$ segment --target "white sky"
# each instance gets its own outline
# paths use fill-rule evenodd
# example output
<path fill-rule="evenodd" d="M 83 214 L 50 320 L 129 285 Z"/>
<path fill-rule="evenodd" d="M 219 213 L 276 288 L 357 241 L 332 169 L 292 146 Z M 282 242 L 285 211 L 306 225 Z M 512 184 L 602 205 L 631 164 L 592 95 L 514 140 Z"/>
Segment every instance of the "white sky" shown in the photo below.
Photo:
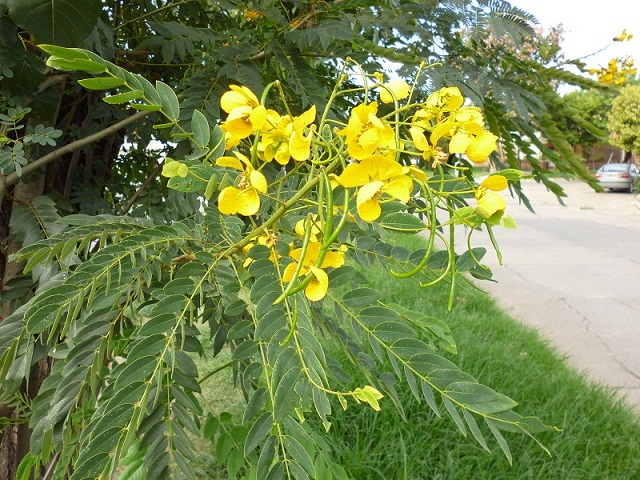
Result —
<path fill-rule="evenodd" d="M 531 13 L 539 20 L 541 26 L 548 27 L 563 23 L 565 33 L 562 45 L 566 59 L 581 58 L 590 67 L 606 66 L 609 60 L 615 57 L 623 58 L 630 54 L 634 59 L 636 66 L 640 65 L 640 0 L 510 0 L 511 4 Z M 635 37 L 630 41 L 613 43 L 612 38 L 618 35 L 625 29 Z M 605 51 L 595 54 L 604 47 L 608 47 Z"/>

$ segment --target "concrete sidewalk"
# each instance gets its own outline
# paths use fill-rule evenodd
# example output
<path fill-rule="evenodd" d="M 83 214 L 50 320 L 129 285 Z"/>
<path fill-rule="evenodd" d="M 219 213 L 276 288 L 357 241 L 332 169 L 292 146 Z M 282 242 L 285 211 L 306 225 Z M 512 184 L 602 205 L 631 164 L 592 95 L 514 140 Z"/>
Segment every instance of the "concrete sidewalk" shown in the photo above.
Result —
<path fill-rule="evenodd" d="M 474 246 L 485 246 L 489 251 L 484 259 L 492 269 L 496 283 L 480 282 L 479 287 L 493 295 L 501 306 L 516 318 L 537 329 L 555 345 L 571 364 L 595 381 L 615 388 L 640 410 L 640 212 L 634 204 L 634 196 L 626 193 L 596 193 L 579 181 L 558 181 L 569 195 L 563 208 L 551 193 L 533 181 L 527 181 L 524 188 L 536 211 L 535 215 L 512 199 L 508 200 L 507 212 L 517 220 L 517 230 L 493 229 L 504 257 L 504 266 L 499 266 L 490 243 L 483 233 L 474 235 Z"/>

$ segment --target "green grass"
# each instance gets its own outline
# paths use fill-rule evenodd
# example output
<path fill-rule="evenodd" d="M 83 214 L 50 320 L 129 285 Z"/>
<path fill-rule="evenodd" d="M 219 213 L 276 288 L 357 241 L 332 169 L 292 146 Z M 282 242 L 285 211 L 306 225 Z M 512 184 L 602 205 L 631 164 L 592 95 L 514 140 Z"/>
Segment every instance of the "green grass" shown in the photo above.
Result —
<path fill-rule="evenodd" d="M 339 460 L 355 479 L 640 479 L 640 423 L 631 409 L 618 400 L 612 392 L 589 383 L 583 375 L 568 367 L 565 361 L 534 331 L 520 324 L 498 309 L 492 299 L 468 285 L 457 290 L 453 311 L 446 312 L 447 284 L 425 289 L 410 280 L 389 280 L 389 274 L 379 267 L 363 272 L 376 287 L 381 288 L 384 299 L 443 319 L 450 325 L 460 353 L 451 359 L 483 383 L 521 403 L 516 410 L 523 415 L 536 415 L 546 423 L 562 429 L 560 433 L 543 433 L 538 437 L 551 453 L 551 458 L 531 439 L 523 435 L 505 434 L 513 455 L 513 466 L 508 462 L 495 441 L 489 443 L 492 453 L 487 453 L 470 437 L 464 438 L 449 417 L 438 419 L 425 404 L 418 404 L 408 388 L 398 384 L 399 393 L 406 410 L 408 422 L 404 423 L 390 402 L 383 403 L 383 411 L 377 414 L 369 409 L 351 407 L 345 413 L 337 406 L 334 411 L 330 442 Z M 408 238 L 401 243 L 415 249 L 421 240 Z"/>
<path fill-rule="evenodd" d="M 481 382 L 521 403 L 515 410 L 522 415 L 536 415 L 549 425 L 563 429 L 560 433 L 546 432 L 537 436 L 552 453 L 550 457 L 531 439 L 523 435 L 504 433 L 514 458 L 511 466 L 490 434 L 486 434 L 492 453 L 484 451 L 471 436 L 464 438 L 447 414 L 440 419 L 423 403 L 419 404 L 404 384 L 397 384 L 398 392 L 406 409 L 407 422 L 403 422 L 389 400 L 382 399 L 382 411 L 377 413 L 365 406 L 350 404 L 346 413 L 335 403 L 328 440 L 336 458 L 355 480 L 446 479 L 576 479 L 640 479 L 640 424 L 636 415 L 609 391 L 588 382 L 585 377 L 567 366 L 564 360 L 535 331 L 523 326 L 502 312 L 486 294 L 464 284 L 457 289 L 452 312 L 446 312 L 448 285 L 442 284 L 425 290 L 412 280 L 392 279 L 382 267 L 363 270 L 370 282 L 383 293 L 383 299 L 441 318 L 449 324 L 457 343 L 459 354 L 449 357 L 464 370 L 473 375 Z M 222 386 L 214 379 L 209 380 L 205 394 L 226 398 L 215 410 L 239 411 L 241 401 L 235 392 L 223 393 L 232 387 L 230 375 L 224 374 L 227 379 Z M 396 239 L 409 248 L 420 248 L 421 238 L 403 236 Z M 218 469 L 209 466 L 207 478 L 224 478 Z M 352 374 L 360 386 L 365 382 L 352 370 Z"/>

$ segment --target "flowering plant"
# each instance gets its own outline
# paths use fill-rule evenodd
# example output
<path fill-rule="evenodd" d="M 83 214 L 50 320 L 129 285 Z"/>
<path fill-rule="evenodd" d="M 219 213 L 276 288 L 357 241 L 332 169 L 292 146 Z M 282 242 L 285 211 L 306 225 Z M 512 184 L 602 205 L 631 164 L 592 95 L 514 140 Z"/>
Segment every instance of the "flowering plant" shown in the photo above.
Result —
<path fill-rule="evenodd" d="M 209 122 L 200 110 L 186 110 L 171 87 L 161 82 L 151 83 L 87 51 L 44 45 L 50 68 L 87 71 L 92 77 L 78 81 L 89 90 L 111 91 L 103 100 L 155 116 L 155 127 L 177 144 L 173 158 L 163 158 L 162 176 L 177 196 L 173 204 L 182 217 L 173 221 L 69 215 L 62 230 L 21 250 L 17 256 L 29 273 L 45 259 L 60 258 L 61 274 L 0 324 L 0 370 L 12 381 L 38 351 L 52 352 L 52 371 L 33 403 L 31 451 L 24 461 L 25 472 L 57 459 L 56 470 L 74 479 L 109 478 L 121 468 L 126 478 L 192 478 L 193 436 L 201 435 L 215 443 L 217 461 L 226 465 L 230 477 L 285 478 L 348 478 L 331 456 L 331 448 L 304 420 L 315 414 L 327 431 L 331 426 L 332 401 L 344 409 L 364 402 L 376 411 L 397 400 L 396 381 L 405 381 L 416 397 L 437 413 L 445 409 L 463 433 L 469 429 L 480 445 L 489 450 L 485 435 L 490 433 L 508 458 L 511 454 L 501 431 L 533 433 L 550 429 L 539 420 L 515 413 L 516 402 L 480 383 L 441 354 L 457 350 L 447 324 L 422 313 L 388 302 L 357 273 L 354 262 L 367 267 L 379 260 L 397 278 L 417 277 L 425 287 L 449 278 L 451 295 L 460 273 L 489 277 L 488 268 L 480 263 L 485 249 L 473 248 L 459 255 L 454 248 L 457 232 L 513 225 L 500 192 L 524 175 L 516 170 L 499 171 L 476 185 L 466 160 L 480 164 L 495 150 L 497 138 L 485 128 L 482 111 L 467 104 L 457 87 L 444 88 L 419 101 L 415 89 L 403 81 L 362 74 L 362 86 L 343 90 L 344 74 L 322 111 L 290 105 L 275 81 L 258 96 L 247 87 L 233 84 L 220 100 L 227 117 L 218 124 Z M 242 418 L 206 410 L 198 398 L 202 385 L 222 369 L 201 375 L 192 357 L 229 351 L 233 370 L 247 401 Z M 426 234 L 426 248 L 411 252 L 387 242 L 388 232 Z M 325 342 L 330 341 L 365 375 L 367 384 L 355 386 Z M 337 98 L 358 99 L 344 120 L 331 109 Z"/>
<path fill-rule="evenodd" d="M 508 180 L 518 181 L 524 174 L 514 170 L 494 173 L 478 186 L 469 177 L 446 174 L 445 169 L 460 173 L 469 169 L 457 163 L 455 155 L 463 155 L 474 164 L 483 164 L 496 149 L 497 137 L 485 128 L 483 116 L 478 108 L 467 105 L 458 87 L 447 87 L 433 93 L 424 101 L 415 101 L 415 91 L 404 80 L 396 79 L 385 83 L 381 74 L 363 76 L 364 101 L 353 107 L 345 123 L 330 117 L 332 102 L 343 93 L 338 85 L 318 122 L 315 105 L 295 117 L 283 96 L 284 114 L 266 106 L 268 95 L 279 83 L 271 84 L 262 94 L 261 100 L 245 86 L 234 85 L 221 97 L 222 109 L 229 115 L 220 125 L 227 153 L 215 160 L 215 165 L 230 169 L 217 197 L 218 209 L 222 214 L 249 217 L 254 229 L 248 232 L 245 242 L 263 236 L 267 227 L 272 237 L 286 239 L 292 250 L 281 247 L 282 255 L 271 256 L 284 282 L 290 282 L 279 300 L 304 288 L 308 299 L 318 301 L 325 297 L 329 284 L 326 269 L 342 266 L 350 245 L 337 241 L 343 231 L 376 223 L 389 230 L 414 232 L 426 230 L 432 239 L 438 234 L 434 214 L 440 208 L 450 213 L 449 225 L 463 224 L 473 228 L 498 225 L 515 226 L 513 220 L 504 214 L 506 203 L 498 192 L 507 188 Z M 163 175 L 171 178 L 188 172 L 187 164 L 171 160 L 163 169 Z M 289 217 L 306 219 L 306 227 L 288 231 L 277 225 Z M 295 180 L 305 196 L 293 195 L 289 186 Z M 466 198 L 475 198 L 476 206 L 467 205 Z M 380 115 L 381 104 L 387 108 Z"/>

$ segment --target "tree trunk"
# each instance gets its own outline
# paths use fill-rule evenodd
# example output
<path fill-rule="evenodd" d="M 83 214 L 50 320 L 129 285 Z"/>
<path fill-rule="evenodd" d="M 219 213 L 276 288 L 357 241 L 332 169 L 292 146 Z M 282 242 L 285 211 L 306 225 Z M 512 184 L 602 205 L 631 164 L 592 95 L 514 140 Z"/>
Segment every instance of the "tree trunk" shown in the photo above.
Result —
<path fill-rule="evenodd" d="M 13 424 L 0 435 L 0 479 L 14 479 L 19 462 L 29 450 L 29 444 L 31 432 L 27 424 Z M 14 188 L 11 209 L 20 204 L 30 205 L 35 198 L 43 193 L 45 177 L 41 172 L 33 175 L 26 181 L 21 180 Z M 3 275 L 1 281 L 1 290 L 7 290 L 6 283 L 20 274 L 23 266 L 9 260 L 10 255 L 17 252 L 21 246 L 9 233 L 9 239 L 2 263 Z M 46 358 L 32 367 L 30 375 L 29 385 L 23 385 L 20 389 L 31 398 L 34 398 L 42 382 L 49 372 L 49 365 Z M 17 419 L 20 413 L 5 405 L 0 405 L 0 412 L 4 415 Z M 2 319 L 8 317 L 11 309 L 9 302 L 2 302 Z M 3 217 L 7 218 L 7 212 L 3 212 Z"/>

